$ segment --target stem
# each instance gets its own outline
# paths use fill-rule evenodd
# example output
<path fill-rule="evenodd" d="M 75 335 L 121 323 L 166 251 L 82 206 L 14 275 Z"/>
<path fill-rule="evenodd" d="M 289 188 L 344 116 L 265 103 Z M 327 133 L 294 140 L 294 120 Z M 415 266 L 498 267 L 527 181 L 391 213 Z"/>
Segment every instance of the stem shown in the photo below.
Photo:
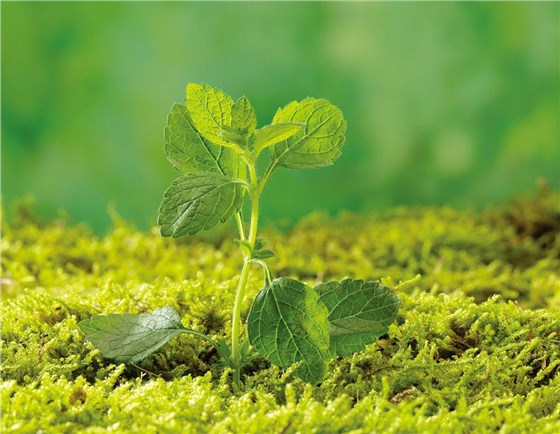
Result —
<path fill-rule="evenodd" d="M 239 386 L 240 378 L 240 348 L 239 344 L 240 326 L 240 319 L 243 297 L 249 272 L 249 263 L 247 259 L 244 259 L 243 266 L 240 277 L 236 293 L 232 317 L 232 345 L 231 358 L 234 369 L 234 384 Z"/>
<path fill-rule="evenodd" d="M 249 191 L 249 195 L 251 200 L 251 218 L 249 236 L 248 241 L 253 249 L 256 239 L 258 226 L 259 202 L 259 197 L 260 193 L 259 188 L 259 184 L 256 172 L 255 166 L 251 164 L 249 167 L 250 178 L 251 180 Z"/>
<path fill-rule="evenodd" d="M 254 259 L 250 262 L 254 262 L 260 264 L 263 269 L 265 283 L 269 285 L 272 283 L 272 276 L 270 271 L 265 261 L 263 260 L 254 260 Z"/>
<path fill-rule="evenodd" d="M 240 335 L 241 323 L 240 319 L 243 299 L 248 278 L 249 270 L 250 258 L 244 256 L 244 260 L 236 292 L 232 316 L 232 345 L 231 358 L 234 370 L 234 383 L 237 387 L 240 382 L 240 375 L 241 363 L 239 339 Z M 249 195 L 251 200 L 251 217 L 248 242 L 252 250 L 255 244 L 258 226 L 258 217 L 259 191 L 258 180 L 254 164 L 247 164 L 250 175 Z M 244 239 L 243 223 L 240 214 L 236 215 L 242 239 Z"/>
<path fill-rule="evenodd" d="M 235 214 L 236 222 L 237 222 L 240 239 L 242 241 L 244 241 L 246 238 L 245 233 L 242 216 L 241 211 L 240 211 Z"/>

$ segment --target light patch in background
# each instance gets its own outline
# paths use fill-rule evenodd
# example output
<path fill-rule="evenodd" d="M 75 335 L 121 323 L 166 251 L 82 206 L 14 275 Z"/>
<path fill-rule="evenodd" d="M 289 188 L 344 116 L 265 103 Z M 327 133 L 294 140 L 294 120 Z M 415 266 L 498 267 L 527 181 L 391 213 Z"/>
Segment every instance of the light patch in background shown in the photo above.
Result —
<path fill-rule="evenodd" d="M 434 160 L 437 167 L 442 173 L 451 176 L 460 176 L 469 170 L 473 165 L 474 152 L 472 139 L 465 130 L 457 129 L 450 129 L 444 131 L 437 139 L 434 148 Z"/>

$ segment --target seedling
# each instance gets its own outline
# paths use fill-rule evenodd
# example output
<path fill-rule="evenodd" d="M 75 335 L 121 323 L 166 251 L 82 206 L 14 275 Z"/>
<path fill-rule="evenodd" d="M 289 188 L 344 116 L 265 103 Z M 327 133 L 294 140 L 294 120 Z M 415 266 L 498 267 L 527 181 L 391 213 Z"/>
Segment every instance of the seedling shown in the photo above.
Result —
<path fill-rule="evenodd" d="M 297 364 L 294 374 L 311 383 L 320 383 L 326 375 L 328 362 L 337 356 L 347 356 L 363 349 L 384 334 L 395 318 L 400 304 L 399 299 L 385 286 L 377 282 L 347 279 L 318 284 L 314 288 L 288 277 L 274 278 L 266 261 L 275 254 L 267 246 L 267 239 L 258 237 L 259 201 L 265 185 L 276 168 L 312 169 L 333 164 L 340 154 L 345 138 L 346 123 L 340 110 L 324 99 L 307 98 L 300 102 L 294 101 L 277 111 L 271 124 L 258 129 L 255 111 L 245 96 L 236 101 L 220 90 L 204 84 L 188 84 L 185 105 L 175 104 L 169 114 L 165 131 L 165 151 L 170 162 L 181 174 L 165 193 L 159 210 L 158 223 L 163 237 L 180 237 L 208 229 L 231 218 L 235 219 L 243 261 L 232 312 L 231 347 L 222 340 L 215 341 L 201 333 L 184 327 L 177 312 L 172 307 L 165 307 L 150 313 L 97 315 L 79 324 L 86 336 L 105 356 L 118 362 L 135 363 L 149 356 L 172 338 L 185 332 L 201 337 L 213 345 L 234 373 L 234 383 L 239 384 L 241 369 L 251 357 L 254 348 L 259 355 L 282 368 Z M 264 270 L 264 285 L 253 301 L 247 317 L 247 338 L 242 340 L 241 312 L 249 273 L 254 263 Z M 266 171 L 259 176 L 256 163 L 266 149 L 270 160 Z M 242 215 L 243 200 L 250 201 L 250 218 L 248 226 Z"/>

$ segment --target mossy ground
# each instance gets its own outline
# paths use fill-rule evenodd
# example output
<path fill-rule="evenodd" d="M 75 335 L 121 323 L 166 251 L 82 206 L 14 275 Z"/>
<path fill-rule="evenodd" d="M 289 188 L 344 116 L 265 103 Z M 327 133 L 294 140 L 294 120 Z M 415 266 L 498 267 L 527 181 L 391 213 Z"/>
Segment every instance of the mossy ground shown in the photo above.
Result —
<path fill-rule="evenodd" d="M 81 333 L 76 323 L 97 313 L 138 313 L 169 305 L 178 310 L 187 326 L 227 340 L 230 328 L 229 319 L 240 261 L 238 246 L 220 233 L 211 238 L 162 239 L 156 230 L 144 234 L 116 218 L 115 228 L 104 237 L 94 236 L 86 227 L 55 221 L 44 226 L 22 211 L 11 226 L 4 225 L 2 244 L 2 433 L 112 432 L 161 433 L 235 432 L 240 433 L 407 433 L 560 432 L 560 195 L 549 193 L 537 199 L 520 200 L 502 211 L 461 212 L 445 208 L 403 209 L 365 216 L 342 215 L 335 219 L 311 215 L 286 235 L 271 230 L 266 234 L 278 256 L 270 263 L 275 275 L 288 275 L 311 282 L 348 277 L 382 280 L 396 290 L 403 304 L 398 318 L 381 340 L 355 356 L 333 361 L 326 381 L 313 387 L 259 359 L 245 368 L 242 390 L 231 391 L 231 372 L 224 372 L 214 351 L 204 342 L 186 334 L 172 341 L 139 366 L 116 365 L 102 358 Z M 261 284 L 262 275 L 256 267 L 251 277 L 245 311 Z"/>

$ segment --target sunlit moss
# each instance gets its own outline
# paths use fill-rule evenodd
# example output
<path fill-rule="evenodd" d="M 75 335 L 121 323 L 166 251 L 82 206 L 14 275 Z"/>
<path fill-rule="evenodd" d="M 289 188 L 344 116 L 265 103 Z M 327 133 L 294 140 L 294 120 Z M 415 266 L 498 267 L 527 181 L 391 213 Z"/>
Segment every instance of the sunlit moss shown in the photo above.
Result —
<path fill-rule="evenodd" d="M 398 318 L 378 343 L 348 358 L 333 360 L 325 383 L 313 388 L 295 377 L 292 369 L 283 371 L 258 358 L 245 368 L 243 390 L 231 391 L 229 371 L 224 372 L 214 351 L 204 342 L 189 335 L 178 337 L 138 366 L 115 365 L 104 359 L 83 337 L 76 323 L 96 313 L 137 313 L 168 305 L 178 309 L 185 325 L 227 340 L 230 328 L 229 316 L 241 260 L 237 245 L 227 237 L 163 240 L 155 230 L 143 234 L 116 218 L 116 227 L 104 237 L 96 237 L 87 228 L 58 221 L 44 226 L 30 218 L 4 228 L 2 243 L 2 432 L 26 433 L 47 432 L 225 432 L 253 433 L 418 432 L 521 432 L 556 433 L 560 427 L 560 196 L 548 194 L 539 199 L 526 199 L 502 211 L 462 212 L 444 208 L 404 209 L 365 216 L 342 215 L 334 219 L 316 215 L 303 220 L 291 233 L 267 233 L 277 257 L 270 263 L 274 273 L 302 278 L 308 282 L 345 277 L 378 279 L 395 288 L 403 304 Z M 245 313 L 263 278 L 257 267 L 251 275 Z M 397 287 L 397 282 L 417 277 L 414 281 Z"/>

